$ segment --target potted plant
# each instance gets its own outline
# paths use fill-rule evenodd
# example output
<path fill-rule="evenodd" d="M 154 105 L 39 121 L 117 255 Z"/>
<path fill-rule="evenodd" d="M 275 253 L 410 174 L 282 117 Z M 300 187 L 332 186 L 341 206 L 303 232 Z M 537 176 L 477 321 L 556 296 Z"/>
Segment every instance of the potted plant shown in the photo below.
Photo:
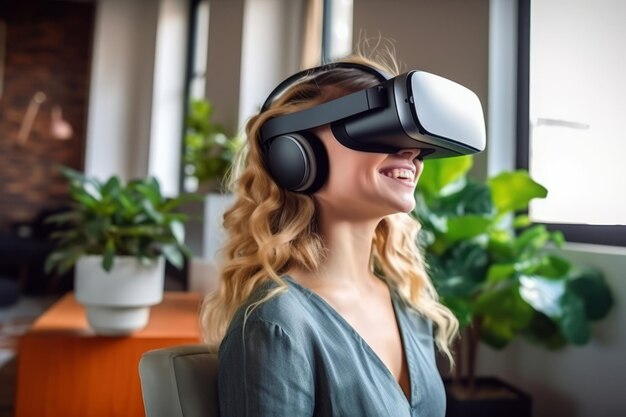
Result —
<path fill-rule="evenodd" d="M 525 170 L 501 173 L 482 182 L 471 179 L 466 175 L 472 164 L 472 156 L 427 160 L 416 193 L 416 207 L 414 214 L 423 226 L 418 243 L 423 248 L 430 275 L 443 303 L 453 311 L 459 320 L 462 332 L 455 349 L 457 364 L 452 381 L 446 381 L 449 417 L 465 415 L 496 416 L 530 416 L 530 399 L 518 390 L 493 378 L 475 378 L 475 361 L 478 341 L 500 350 L 519 335 L 550 349 L 557 349 L 567 344 L 582 345 L 590 341 L 590 322 L 604 318 L 614 302 L 601 271 L 590 267 L 573 265 L 548 246 L 550 242 L 558 249 L 564 244 L 562 233 L 548 231 L 544 225 L 532 225 L 526 213 L 530 201 L 535 198 L 546 198 L 547 190 L 529 177 Z M 485 400 L 486 396 L 480 389 L 489 388 L 506 395 Z M 497 390 L 493 389 L 493 384 L 501 384 Z"/>
<path fill-rule="evenodd" d="M 197 258 L 192 259 L 190 263 L 189 288 L 194 291 L 205 293 L 214 289 L 216 285 L 215 277 L 217 252 L 223 244 L 225 237 L 221 224 L 224 211 L 233 203 L 233 195 L 225 192 L 222 186 L 226 174 L 231 167 L 236 153 L 244 144 L 242 135 L 228 135 L 223 126 L 212 121 L 214 110 L 212 103 L 205 99 L 192 99 L 189 104 L 184 142 L 185 146 L 183 161 L 185 176 L 185 190 L 205 194 L 203 202 L 186 205 L 185 210 L 203 220 L 203 225 L 191 221 L 187 226 L 187 235 L 189 244 Z"/>
<path fill-rule="evenodd" d="M 165 259 L 180 270 L 189 251 L 184 244 L 184 223 L 187 219 L 187 215 L 177 212 L 178 205 L 190 198 L 188 194 L 174 199 L 163 198 L 157 179 L 150 178 L 131 181 L 124 185 L 115 175 L 104 183 L 94 178 L 88 178 L 77 172 L 63 167 L 62 172 L 70 181 L 69 190 L 73 205 L 72 209 L 49 217 L 47 221 L 63 227 L 51 236 L 57 240 L 56 249 L 47 257 L 45 266 L 46 272 L 64 273 L 75 266 L 75 292 L 77 300 L 86 306 L 88 322 L 97 333 L 108 335 L 123 335 L 142 328 L 148 323 L 149 307 L 162 301 L 163 292 Z"/>
<path fill-rule="evenodd" d="M 191 182 L 187 180 L 187 184 L 195 183 L 195 187 L 189 186 L 188 191 L 209 192 L 219 192 L 225 175 L 232 165 L 235 154 L 241 148 L 243 141 L 241 135 L 228 135 L 223 126 L 212 121 L 214 111 L 211 102 L 205 99 L 192 99 L 189 104 L 186 122 L 186 129 L 184 141 L 185 147 L 183 160 L 186 177 L 196 179 Z"/>

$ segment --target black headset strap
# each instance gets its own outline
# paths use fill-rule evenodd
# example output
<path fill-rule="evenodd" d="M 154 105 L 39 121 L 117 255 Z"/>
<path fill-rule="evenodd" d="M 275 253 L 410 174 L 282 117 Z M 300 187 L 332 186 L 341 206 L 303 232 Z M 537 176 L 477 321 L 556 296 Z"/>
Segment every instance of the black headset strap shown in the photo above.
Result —
<path fill-rule="evenodd" d="M 382 108 L 387 106 L 387 93 L 382 85 L 367 88 L 304 110 L 273 118 L 264 123 L 260 133 L 261 143 L 265 143 L 272 138 L 287 133 L 305 130 L 320 126 L 374 109 Z"/>
<path fill-rule="evenodd" d="M 357 69 L 373 75 L 382 82 L 392 78 L 392 75 L 373 67 L 364 64 L 345 62 L 334 62 L 331 63 L 308 69 L 299 72 L 289 77 L 282 82 L 271 92 L 261 108 L 261 113 L 267 110 L 277 96 L 281 95 L 286 90 L 295 82 L 299 80 L 316 74 L 322 72 L 338 68 Z"/>

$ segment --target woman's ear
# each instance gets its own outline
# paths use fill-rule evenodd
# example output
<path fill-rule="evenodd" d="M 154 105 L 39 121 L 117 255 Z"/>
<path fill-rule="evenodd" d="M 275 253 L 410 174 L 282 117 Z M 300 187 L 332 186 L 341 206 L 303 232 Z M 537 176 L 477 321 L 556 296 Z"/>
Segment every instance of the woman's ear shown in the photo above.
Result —
<path fill-rule="evenodd" d="M 322 186 L 328 177 L 328 157 L 325 144 L 311 130 L 286 134 L 272 139 L 266 155 L 267 167 L 273 179 L 280 187 L 293 192 L 310 193 L 314 192 Z"/>

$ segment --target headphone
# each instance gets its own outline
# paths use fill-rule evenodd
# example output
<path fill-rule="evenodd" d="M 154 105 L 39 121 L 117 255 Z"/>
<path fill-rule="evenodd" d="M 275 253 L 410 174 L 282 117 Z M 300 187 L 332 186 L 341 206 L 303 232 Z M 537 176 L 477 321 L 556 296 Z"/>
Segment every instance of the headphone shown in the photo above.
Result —
<path fill-rule="evenodd" d="M 275 182 L 281 187 L 289 191 L 310 194 L 315 192 L 321 188 L 327 180 L 329 169 L 328 154 L 321 140 L 306 127 L 296 125 L 292 131 L 261 141 L 261 150 L 266 167 Z M 374 76 L 382 83 L 392 78 L 392 76 L 376 68 L 363 64 L 343 62 L 336 62 L 301 71 L 289 77 L 282 82 L 273 90 L 265 101 L 261 109 L 261 113 L 265 112 L 277 98 L 296 83 L 319 74 L 336 69 L 356 69 Z"/>

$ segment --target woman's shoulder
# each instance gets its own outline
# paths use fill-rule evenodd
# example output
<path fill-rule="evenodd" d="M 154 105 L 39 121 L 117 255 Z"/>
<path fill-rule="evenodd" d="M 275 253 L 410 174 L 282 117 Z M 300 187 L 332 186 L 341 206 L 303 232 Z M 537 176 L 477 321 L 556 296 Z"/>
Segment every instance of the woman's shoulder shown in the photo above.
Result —
<path fill-rule="evenodd" d="M 297 291 L 286 283 L 284 287 L 271 280 L 260 285 L 243 305 L 236 312 L 229 326 L 226 337 L 233 333 L 240 333 L 242 326 L 270 326 L 277 327 L 292 337 L 297 337 L 313 325 L 307 305 L 307 300 Z"/>

